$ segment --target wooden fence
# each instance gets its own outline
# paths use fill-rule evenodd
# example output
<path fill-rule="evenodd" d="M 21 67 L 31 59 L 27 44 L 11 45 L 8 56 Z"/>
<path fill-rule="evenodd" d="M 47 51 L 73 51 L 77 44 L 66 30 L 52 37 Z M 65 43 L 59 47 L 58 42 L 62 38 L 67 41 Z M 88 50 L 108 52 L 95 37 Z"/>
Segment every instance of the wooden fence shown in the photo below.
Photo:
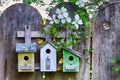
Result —
<path fill-rule="evenodd" d="M 92 30 L 93 34 L 92 42 L 89 38 L 87 41 L 83 41 L 80 45 L 74 46 L 73 46 L 75 50 L 79 51 L 79 52 L 83 53 L 84 58 L 81 58 L 80 61 L 80 71 L 76 73 L 65 73 L 61 71 L 53 72 L 46 72 L 45 75 L 45 80 L 90 80 L 90 63 L 90 55 L 89 53 L 85 53 L 84 55 L 83 49 L 85 48 L 89 48 L 91 44 L 92 45 L 94 49 L 92 55 L 92 80 L 120 80 L 119 75 L 119 74 L 111 70 L 113 65 L 110 62 L 111 59 L 117 57 L 119 57 L 119 53 L 120 49 L 119 44 L 120 41 L 119 40 L 120 29 L 119 24 L 120 26 L 119 17 L 120 19 L 119 13 L 120 5 L 118 2 L 117 4 L 113 4 L 99 12 L 96 17 L 94 21 L 94 26 Z M 22 4 L 16 4 L 11 6 L 4 11 L 0 18 L 0 80 L 44 80 L 43 77 L 44 73 L 40 72 L 39 68 L 34 71 L 36 72 L 28 73 L 29 72 L 22 73 L 18 72 L 17 67 L 17 54 L 15 50 L 16 44 L 16 43 L 23 42 L 24 42 L 24 38 L 23 37 L 19 38 L 17 38 L 17 31 L 24 31 L 24 27 L 25 25 L 29 25 L 33 26 L 31 28 L 32 31 L 38 31 L 42 29 L 42 27 L 39 23 L 42 18 L 39 12 L 34 8 L 28 5 L 24 4 L 20 3 Z M 77 10 L 76 9 L 75 6 L 70 3 L 63 3 L 65 4 L 60 4 L 66 7 L 67 9 L 71 11 L 71 15 L 72 17 L 72 12 Z M 35 64 L 40 63 L 39 61 L 39 57 L 37 56 L 40 56 L 39 51 L 39 49 L 35 54 Z M 53 15 L 55 12 L 55 8 L 53 8 L 49 15 Z M 37 42 L 35 41 L 39 38 L 32 38 L 32 42 Z M 111 23 L 106 26 L 102 24 Z M 86 61 L 87 58 L 89 58 L 88 63 Z"/>

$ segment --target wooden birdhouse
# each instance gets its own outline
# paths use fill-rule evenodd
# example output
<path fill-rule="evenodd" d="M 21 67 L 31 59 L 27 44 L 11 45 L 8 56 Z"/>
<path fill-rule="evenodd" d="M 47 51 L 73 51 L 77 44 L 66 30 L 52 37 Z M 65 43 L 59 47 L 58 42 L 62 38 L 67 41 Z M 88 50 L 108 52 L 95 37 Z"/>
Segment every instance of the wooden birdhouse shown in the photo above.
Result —
<path fill-rule="evenodd" d="M 81 54 L 78 52 L 72 49 L 68 48 L 67 49 L 63 49 L 63 72 L 79 72 L 80 64 L 80 58 Z"/>
<path fill-rule="evenodd" d="M 18 72 L 34 72 L 35 68 L 34 65 L 35 67 L 35 61 L 34 57 L 36 50 L 36 43 L 31 43 L 31 36 L 30 32 L 31 34 L 30 27 L 25 26 L 25 35 L 24 33 L 25 37 L 25 43 L 16 43 L 16 51 L 18 54 Z"/>
<path fill-rule="evenodd" d="M 34 67 L 35 63 L 34 58 L 34 53 L 32 52 L 19 52 L 18 55 L 18 72 L 34 72 Z"/>
<path fill-rule="evenodd" d="M 43 72 L 55 72 L 56 70 L 57 65 L 56 67 L 57 63 L 56 65 L 56 47 L 51 43 L 47 41 L 41 45 L 40 48 L 41 48 L 40 51 L 40 63 L 41 67 L 40 65 L 40 70 Z"/>
<path fill-rule="evenodd" d="M 36 43 L 17 43 L 16 46 L 16 51 L 18 54 L 18 72 L 34 72 L 34 67 L 35 63 L 34 59 L 35 61 L 34 56 L 35 53 L 33 52 L 36 52 Z"/>

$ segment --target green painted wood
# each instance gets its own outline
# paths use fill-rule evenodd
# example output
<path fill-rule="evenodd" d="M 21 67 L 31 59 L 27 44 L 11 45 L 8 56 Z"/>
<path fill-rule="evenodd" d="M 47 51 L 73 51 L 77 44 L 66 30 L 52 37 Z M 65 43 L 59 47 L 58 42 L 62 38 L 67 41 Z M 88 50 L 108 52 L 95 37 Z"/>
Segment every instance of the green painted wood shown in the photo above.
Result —
<path fill-rule="evenodd" d="M 79 57 L 72 53 L 67 50 L 63 50 L 63 72 L 79 72 L 79 65 L 80 67 Z"/>

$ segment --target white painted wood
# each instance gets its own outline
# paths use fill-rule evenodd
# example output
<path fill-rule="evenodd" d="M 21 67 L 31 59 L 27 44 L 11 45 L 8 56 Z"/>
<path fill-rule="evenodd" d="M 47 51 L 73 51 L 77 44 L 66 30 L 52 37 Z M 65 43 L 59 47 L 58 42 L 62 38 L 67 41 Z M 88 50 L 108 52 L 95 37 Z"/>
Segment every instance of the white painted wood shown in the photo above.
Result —
<path fill-rule="evenodd" d="M 76 66 L 74 65 L 71 66 L 67 65 L 66 64 L 66 69 L 72 70 L 76 69 Z"/>
<path fill-rule="evenodd" d="M 25 70 L 31 70 L 32 69 L 32 65 L 26 65 L 28 66 L 25 65 L 23 66 L 21 66 L 20 69 Z"/>
<path fill-rule="evenodd" d="M 43 46 L 43 48 L 41 48 L 41 50 L 40 50 L 40 63 L 42 64 L 40 65 L 41 66 L 40 69 L 42 72 L 55 72 L 56 71 L 56 68 L 57 66 L 56 66 L 57 64 L 56 64 L 56 49 L 48 43 L 47 43 Z M 50 53 L 48 54 L 48 53 L 46 53 L 46 51 L 47 49 L 50 49 Z M 51 59 L 49 61 L 50 63 L 46 63 L 47 61 L 46 61 L 47 58 Z M 47 66 L 49 66 L 49 69 L 47 69 Z M 46 66 L 46 65 L 48 65 Z"/>

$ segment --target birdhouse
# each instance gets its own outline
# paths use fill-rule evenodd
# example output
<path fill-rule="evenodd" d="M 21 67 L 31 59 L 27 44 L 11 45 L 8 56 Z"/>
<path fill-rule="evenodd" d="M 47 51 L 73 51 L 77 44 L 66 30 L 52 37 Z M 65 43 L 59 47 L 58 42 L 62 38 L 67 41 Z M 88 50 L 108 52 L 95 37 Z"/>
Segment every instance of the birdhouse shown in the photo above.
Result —
<path fill-rule="evenodd" d="M 34 56 L 35 51 L 36 53 L 36 43 L 31 43 L 31 26 L 29 25 L 30 26 L 25 25 L 24 38 L 25 36 L 25 43 L 16 43 L 16 51 L 18 54 L 18 72 L 34 72 L 35 68 L 34 67 L 35 63 L 34 59 L 35 61 Z M 21 33 L 17 33 L 17 36 L 23 34 Z"/>
<path fill-rule="evenodd" d="M 34 67 L 35 63 L 34 59 L 35 61 L 34 56 L 35 53 L 33 52 L 36 52 L 36 43 L 20 43 L 16 44 L 16 52 L 18 52 L 18 72 L 34 72 Z"/>
<path fill-rule="evenodd" d="M 41 63 L 40 70 L 43 72 L 55 72 L 56 70 L 56 47 L 51 43 L 47 41 L 41 45 L 40 48 L 41 48 L 40 51 L 40 65 Z"/>
<path fill-rule="evenodd" d="M 67 49 L 63 49 L 63 72 L 79 72 L 80 62 L 80 58 L 81 54 L 78 52 L 72 49 L 68 48 Z"/>

